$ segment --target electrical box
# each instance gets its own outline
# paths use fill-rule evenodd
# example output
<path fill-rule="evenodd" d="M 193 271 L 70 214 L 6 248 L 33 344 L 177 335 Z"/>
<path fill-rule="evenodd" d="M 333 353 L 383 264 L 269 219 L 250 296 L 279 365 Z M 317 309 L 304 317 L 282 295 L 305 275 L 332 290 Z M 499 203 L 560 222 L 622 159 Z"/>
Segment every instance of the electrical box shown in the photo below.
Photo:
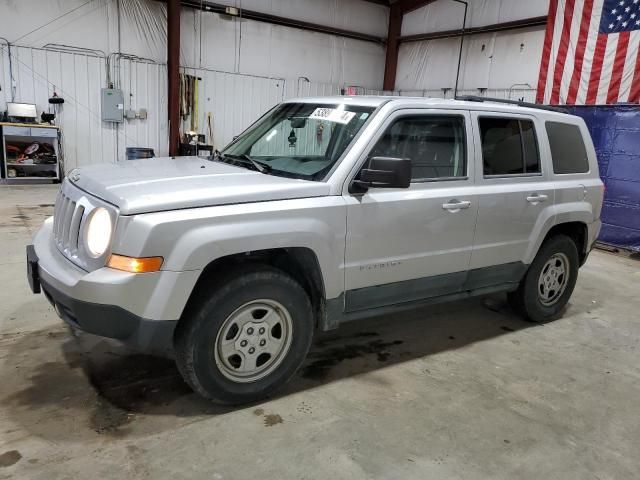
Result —
<path fill-rule="evenodd" d="M 119 123 L 123 122 L 124 106 L 124 97 L 121 89 L 117 89 L 103 88 L 101 91 L 101 111 L 102 121 Z"/>

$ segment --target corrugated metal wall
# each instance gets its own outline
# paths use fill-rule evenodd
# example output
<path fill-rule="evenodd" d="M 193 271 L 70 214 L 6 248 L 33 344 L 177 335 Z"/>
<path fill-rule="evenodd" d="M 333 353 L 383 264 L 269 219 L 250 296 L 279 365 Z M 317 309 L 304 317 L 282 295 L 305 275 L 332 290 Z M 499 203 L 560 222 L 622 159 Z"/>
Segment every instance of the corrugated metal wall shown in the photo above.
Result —
<path fill-rule="evenodd" d="M 66 171 L 81 165 L 113 162 L 118 158 L 124 158 L 125 148 L 129 146 L 148 146 L 161 153 L 167 151 L 166 76 L 166 67 L 159 64 L 123 61 L 121 75 L 126 81 L 125 109 L 131 104 L 134 108 L 147 107 L 149 114 L 148 119 L 127 121 L 120 125 L 102 122 L 100 114 L 100 89 L 106 85 L 106 63 L 104 58 L 82 54 L 77 54 L 23 47 L 12 47 L 11 52 L 15 89 L 14 98 L 16 102 L 35 103 L 39 113 L 50 110 L 48 99 L 55 92 L 64 99 L 64 104 L 56 107 L 57 115 L 56 123 L 61 126 L 65 167 Z M 3 85 L 10 86 L 8 49 L 2 48 L 0 58 L 0 76 Z M 11 101 L 10 88 L 3 91 L 5 101 Z"/>
<path fill-rule="evenodd" d="M 153 148 L 157 156 L 166 155 L 168 151 L 168 140 L 166 66 L 153 62 L 123 58 L 112 62 L 113 81 L 124 91 L 126 109 L 147 109 L 148 118 L 127 120 L 120 124 L 102 122 L 100 114 L 100 89 L 106 86 L 106 59 L 99 56 L 24 47 L 12 47 L 11 51 L 16 102 L 36 103 L 39 112 L 49 110 L 48 98 L 55 92 L 66 100 L 58 109 L 57 123 L 62 127 L 64 156 L 66 172 L 75 167 L 96 163 L 107 163 L 125 158 L 126 147 L 142 147 Z M 225 72 L 201 68 L 183 68 L 182 71 L 200 78 L 198 132 L 208 134 L 207 121 L 210 113 L 214 147 L 221 148 L 271 107 L 285 99 L 296 97 L 338 95 L 341 89 L 339 85 L 307 81 L 305 78 L 287 79 Z M 492 90 L 484 93 L 488 96 L 533 100 L 534 90 L 516 88 L 512 90 Z M 0 49 L 0 78 L 3 86 L 10 86 L 8 49 L 3 45 Z M 415 96 L 452 97 L 453 91 L 431 90 L 412 90 L 386 93 Z M 1 93 L 5 101 L 11 101 L 11 89 L 5 87 Z M 358 94 L 381 94 L 381 91 L 358 88 Z M 182 125 L 183 130 L 191 130 L 188 118 Z M 460 94 L 479 94 L 474 89 Z"/>
<path fill-rule="evenodd" d="M 535 103 L 536 89 L 515 87 L 511 89 L 488 89 L 481 91 L 477 89 L 473 90 L 458 90 L 458 96 L 470 95 L 513 100 L 521 100 L 528 102 Z M 408 90 L 401 90 L 394 92 L 385 92 L 385 94 L 420 97 L 442 98 L 451 99 L 455 98 L 453 89 L 448 88 L 446 91 L 442 89 Z"/>
<path fill-rule="evenodd" d="M 122 124 L 102 123 L 100 112 L 100 89 L 106 86 L 106 61 L 103 57 L 74 53 L 70 53 L 25 47 L 12 47 L 11 51 L 16 102 L 35 103 L 39 112 L 49 110 L 48 98 L 55 92 L 66 101 L 58 109 L 57 123 L 62 127 L 65 170 L 94 163 L 107 163 L 124 159 L 126 147 L 152 147 L 158 156 L 168 154 L 168 141 L 166 65 L 151 62 L 123 59 L 113 65 L 114 81 L 124 91 L 125 109 L 147 109 L 148 119 L 125 120 Z M 214 145 L 217 149 L 222 147 L 270 108 L 284 99 L 298 96 L 339 94 L 341 88 L 336 85 L 232 73 L 205 69 L 184 68 L 180 71 L 201 77 L 198 128 L 199 133 L 207 133 L 207 114 L 211 113 Z M 9 53 L 6 46 L 0 46 L 0 76 L 3 85 L 10 86 Z M 11 88 L 4 88 L 1 93 L 6 101 L 11 101 Z M 188 131 L 191 124 L 187 121 L 182 125 Z"/>
<path fill-rule="evenodd" d="M 287 82 L 283 79 L 231 73 L 212 70 L 191 68 L 182 68 L 181 72 L 199 77 L 199 99 L 198 132 L 208 134 L 207 123 L 208 114 L 211 113 L 211 124 L 213 132 L 213 145 L 220 149 L 269 109 L 284 99 Z M 190 130 L 190 118 L 183 122 L 183 131 Z"/>

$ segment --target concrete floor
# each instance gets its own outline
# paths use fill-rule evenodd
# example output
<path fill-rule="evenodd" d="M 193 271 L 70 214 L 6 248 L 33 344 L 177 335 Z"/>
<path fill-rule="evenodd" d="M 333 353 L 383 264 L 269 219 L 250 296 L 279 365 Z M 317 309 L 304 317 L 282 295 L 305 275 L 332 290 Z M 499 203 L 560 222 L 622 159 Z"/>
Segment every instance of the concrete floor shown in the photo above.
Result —
<path fill-rule="evenodd" d="M 44 217 L 51 214 L 55 191 L 52 187 L 0 187 L 0 347 L 0 478 L 41 479 L 189 478 L 218 479 L 273 478 L 320 479 L 410 478 L 575 479 L 636 479 L 640 470 L 640 262 L 596 250 L 583 269 L 565 318 L 545 325 L 528 324 L 511 314 L 499 297 L 441 305 L 403 315 L 354 323 L 318 340 L 305 367 L 278 398 L 241 408 L 217 408 L 189 391 L 171 362 L 133 354 L 87 337 L 72 338 L 43 297 L 29 294 L 25 276 L 24 246 Z"/>

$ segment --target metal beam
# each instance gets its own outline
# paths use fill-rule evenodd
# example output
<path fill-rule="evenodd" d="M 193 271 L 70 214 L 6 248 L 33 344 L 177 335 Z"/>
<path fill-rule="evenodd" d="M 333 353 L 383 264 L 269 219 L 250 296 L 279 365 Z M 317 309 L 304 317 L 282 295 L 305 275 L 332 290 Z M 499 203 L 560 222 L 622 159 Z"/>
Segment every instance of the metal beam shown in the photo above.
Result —
<path fill-rule="evenodd" d="M 179 65 L 180 43 L 180 0 L 167 0 L 168 7 L 167 12 L 167 61 L 168 83 L 168 106 L 169 128 L 169 155 L 174 156 L 178 155 L 179 145 Z"/>
<path fill-rule="evenodd" d="M 394 90 L 397 70 L 398 52 L 400 43 L 402 24 L 404 14 L 416 9 L 434 2 L 436 0 L 399 0 L 391 4 L 390 11 L 388 29 L 383 88 L 385 90 Z"/>
<path fill-rule="evenodd" d="M 483 33 L 490 33 L 503 31 L 520 29 L 539 26 L 545 26 L 547 22 L 547 16 L 539 16 L 513 21 L 501 23 L 478 27 L 472 27 L 464 29 L 464 36 L 476 35 Z M 438 32 L 434 32 L 404 36 L 399 38 L 399 43 L 404 43 L 429 40 L 460 37 L 463 33 L 463 29 L 450 30 Z"/>
<path fill-rule="evenodd" d="M 389 18 L 384 75 L 383 86 L 383 90 L 394 90 L 396 77 L 398 59 L 399 41 L 401 31 L 403 15 L 400 8 L 393 4 L 390 9 L 390 14 Z"/>
<path fill-rule="evenodd" d="M 181 0 L 181 6 L 204 11 L 221 14 L 228 14 L 228 8 L 234 8 L 240 12 L 238 16 L 244 19 L 256 21 L 314 32 L 327 34 L 376 43 L 381 44 L 385 44 L 385 39 L 380 37 L 359 32 L 322 25 L 295 19 L 268 14 L 245 9 L 241 9 L 231 6 L 208 1 L 194 0 Z"/>
<path fill-rule="evenodd" d="M 399 0 L 392 5 L 397 6 L 402 11 L 403 15 L 434 2 L 436 0 Z"/>
<path fill-rule="evenodd" d="M 381 5 L 388 7 L 390 7 L 390 1 L 388 0 L 362 0 L 369 3 L 373 3 Z"/>

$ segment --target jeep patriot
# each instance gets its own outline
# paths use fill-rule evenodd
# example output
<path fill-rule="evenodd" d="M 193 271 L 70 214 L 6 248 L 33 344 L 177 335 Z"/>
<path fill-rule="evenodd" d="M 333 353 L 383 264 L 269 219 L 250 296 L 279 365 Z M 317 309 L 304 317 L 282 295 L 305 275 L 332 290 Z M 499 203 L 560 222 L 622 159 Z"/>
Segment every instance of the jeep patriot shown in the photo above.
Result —
<path fill-rule="evenodd" d="M 275 106 L 213 157 L 156 158 L 85 167 L 71 171 L 61 185 L 53 217 L 47 219 L 27 249 L 28 280 L 34 293 L 42 292 L 71 328 L 118 340 L 143 351 L 173 355 L 184 379 L 195 391 L 213 401 L 230 404 L 249 402 L 271 394 L 289 380 L 306 357 L 316 330 L 330 330 L 347 321 L 477 295 L 505 292 L 514 311 L 537 323 L 560 316 L 572 293 L 578 273 L 598 235 L 603 194 L 593 143 L 582 119 L 546 108 L 478 99 L 456 100 L 366 96 L 294 99 Z"/>

